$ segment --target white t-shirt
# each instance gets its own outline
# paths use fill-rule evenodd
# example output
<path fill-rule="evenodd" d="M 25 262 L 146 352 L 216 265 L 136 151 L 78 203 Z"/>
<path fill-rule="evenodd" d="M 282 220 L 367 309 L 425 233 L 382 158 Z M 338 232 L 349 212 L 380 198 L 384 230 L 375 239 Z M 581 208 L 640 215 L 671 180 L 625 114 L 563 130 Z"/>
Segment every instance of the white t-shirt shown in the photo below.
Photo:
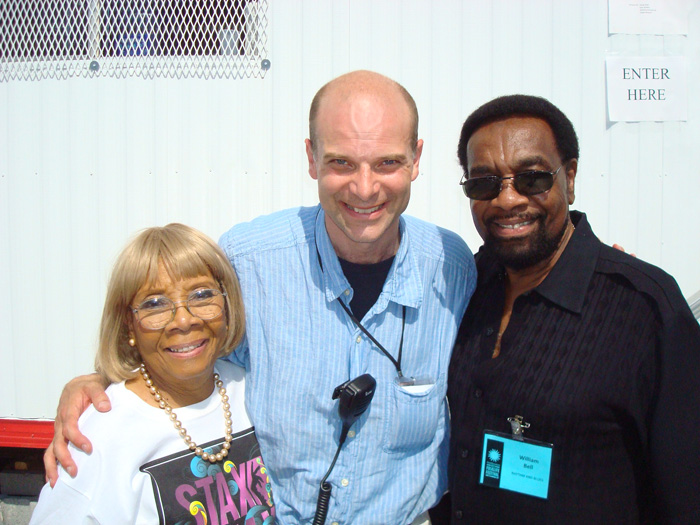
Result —
<path fill-rule="evenodd" d="M 78 467 L 78 477 L 72 478 L 59 467 L 59 480 L 52 490 L 48 484 L 43 488 L 30 524 L 50 523 L 62 524 L 101 523 L 105 524 L 204 523 L 245 524 L 247 519 L 257 516 L 256 522 L 274 523 L 274 509 L 267 472 L 262 462 L 258 443 L 244 405 L 245 371 L 241 368 L 221 360 L 215 364 L 229 396 L 234 438 L 227 458 L 214 465 L 196 456 L 187 448 L 166 413 L 161 409 L 151 406 L 125 387 L 124 382 L 108 387 L 107 392 L 113 407 L 108 413 L 97 412 L 92 406 L 80 417 L 79 426 L 93 444 L 93 453 L 88 455 L 71 445 L 71 453 Z M 223 410 L 219 393 L 216 387 L 211 396 L 195 405 L 173 409 L 191 437 L 200 446 L 211 447 L 217 453 L 225 435 Z"/>

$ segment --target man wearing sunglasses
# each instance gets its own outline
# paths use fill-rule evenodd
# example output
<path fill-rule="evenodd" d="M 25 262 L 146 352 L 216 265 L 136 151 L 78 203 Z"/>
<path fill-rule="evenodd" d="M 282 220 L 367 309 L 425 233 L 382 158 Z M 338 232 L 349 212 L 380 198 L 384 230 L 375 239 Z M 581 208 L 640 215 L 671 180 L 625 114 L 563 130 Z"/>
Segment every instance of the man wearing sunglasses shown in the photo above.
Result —
<path fill-rule="evenodd" d="M 477 255 L 478 283 L 459 331 L 448 378 L 452 423 L 450 470 L 453 523 L 500 523 L 513 520 L 524 523 L 700 523 L 700 435 L 694 423 L 700 402 L 700 329 L 673 278 L 659 269 L 605 245 L 595 237 L 584 213 L 568 210 L 573 201 L 579 154 L 578 140 L 571 122 L 558 108 L 542 98 L 518 95 L 496 98 L 478 109 L 464 122 L 457 154 L 465 174 L 461 183 L 484 245 Z"/>

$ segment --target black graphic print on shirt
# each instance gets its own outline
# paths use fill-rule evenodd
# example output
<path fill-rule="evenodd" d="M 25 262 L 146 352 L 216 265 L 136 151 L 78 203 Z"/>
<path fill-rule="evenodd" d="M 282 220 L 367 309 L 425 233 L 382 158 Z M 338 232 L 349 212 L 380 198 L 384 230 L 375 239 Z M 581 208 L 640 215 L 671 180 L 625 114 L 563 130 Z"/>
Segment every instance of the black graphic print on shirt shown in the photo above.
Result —
<path fill-rule="evenodd" d="M 270 525 L 275 523 L 275 514 L 269 479 L 253 429 L 234 434 L 228 456 L 224 460 L 215 464 L 203 460 L 192 451 L 188 450 L 167 456 L 142 465 L 139 470 L 151 476 L 157 507 L 161 524 L 194 525 Z M 223 438 L 201 445 L 207 453 L 218 453 L 222 448 Z"/>

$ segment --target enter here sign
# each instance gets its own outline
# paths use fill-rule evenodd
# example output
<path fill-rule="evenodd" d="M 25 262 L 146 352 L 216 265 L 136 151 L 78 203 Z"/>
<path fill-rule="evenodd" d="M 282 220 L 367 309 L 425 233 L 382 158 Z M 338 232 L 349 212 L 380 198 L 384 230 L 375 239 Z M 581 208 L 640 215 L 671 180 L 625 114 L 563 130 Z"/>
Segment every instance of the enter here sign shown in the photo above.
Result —
<path fill-rule="evenodd" d="M 608 116 L 610 121 L 678 121 L 687 120 L 687 77 L 685 57 L 611 57 L 606 58 Z"/>

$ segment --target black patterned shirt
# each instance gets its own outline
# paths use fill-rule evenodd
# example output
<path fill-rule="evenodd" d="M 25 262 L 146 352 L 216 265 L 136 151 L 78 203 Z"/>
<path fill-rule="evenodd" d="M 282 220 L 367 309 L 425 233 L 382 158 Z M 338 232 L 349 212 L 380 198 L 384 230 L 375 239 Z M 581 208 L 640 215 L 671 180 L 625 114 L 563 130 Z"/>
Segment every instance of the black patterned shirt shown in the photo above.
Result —
<path fill-rule="evenodd" d="M 500 356 L 491 358 L 498 333 L 505 296 L 505 269 L 482 251 L 477 256 L 478 284 L 460 328 L 449 371 L 449 394 L 452 422 L 450 477 L 453 523 L 616 523 L 700 523 L 700 330 L 674 279 L 660 269 L 602 244 L 594 235 L 583 213 L 571 212 L 576 230 L 551 272 L 539 286 L 516 299 L 508 326 L 502 337 Z M 519 414 L 531 425 L 524 437 L 554 444 L 548 500 L 478 485 L 484 429 L 510 433 L 508 418 Z"/>

